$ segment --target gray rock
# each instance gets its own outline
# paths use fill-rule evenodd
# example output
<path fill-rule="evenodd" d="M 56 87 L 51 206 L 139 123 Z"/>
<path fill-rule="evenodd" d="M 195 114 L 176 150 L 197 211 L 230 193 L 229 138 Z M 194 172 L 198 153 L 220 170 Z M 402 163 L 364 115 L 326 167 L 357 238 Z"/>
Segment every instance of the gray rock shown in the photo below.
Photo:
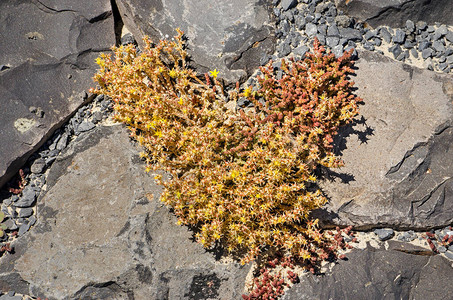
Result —
<path fill-rule="evenodd" d="M 390 40 L 391 42 L 392 37 L 388 30 L 386 29 L 388 28 L 383 27 L 381 29 L 380 27 L 379 34 L 385 42 L 390 43 Z"/>
<path fill-rule="evenodd" d="M 406 35 L 404 31 L 400 29 L 396 29 L 395 34 L 392 38 L 393 42 L 399 44 L 403 44 L 405 40 L 406 36 Z"/>
<path fill-rule="evenodd" d="M 296 6 L 298 1 L 296 0 L 282 0 L 280 3 L 281 6 L 283 11 L 285 11 L 295 7 Z"/>
<path fill-rule="evenodd" d="M 448 32 L 448 29 L 446 25 L 444 24 L 440 26 L 436 29 L 435 33 L 436 32 L 441 37 L 445 36 Z"/>
<path fill-rule="evenodd" d="M 362 250 L 360 249 L 354 250 L 346 255 L 347 260 L 341 261 L 323 276 L 316 276 L 309 274 L 300 278 L 300 282 L 293 286 L 282 296 L 282 300 L 305 299 L 355 299 L 359 300 L 376 299 L 394 299 L 396 294 L 398 299 L 449 299 L 453 291 L 453 287 L 447 284 L 442 285 L 442 289 L 438 287 L 438 282 L 450 282 L 453 278 L 453 272 L 451 272 L 451 262 L 439 255 L 435 256 L 413 255 L 427 250 L 423 248 L 414 247 L 409 244 L 389 241 L 389 249 L 382 248 L 376 249 L 370 246 Z"/>
<path fill-rule="evenodd" d="M 295 23 L 298 29 L 300 30 L 304 30 L 307 23 L 305 17 L 301 14 L 297 15 L 297 16 L 295 20 Z"/>
<path fill-rule="evenodd" d="M 344 48 L 341 44 L 339 45 L 338 45 L 333 48 L 333 52 L 334 54 L 337 58 L 341 57 L 344 53 Z"/>
<path fill-rule="evenodd" d="M 410 51 L 411 55 L 415 58 L 418 58 L 419 56 L 418 51 L 414 48 L 413 47 Z"/>
<path fill-rule="evenodd" d="M 77 132 L 85 132 L 90 130 L 94 128 L 95 126 L 96 125 L 89 121 L 84 121 L 80 123 L 80 124 L 77 128 Z"/>
<path fill-rule="evenodd" d="M 453 251 L 449 251 L 451 250 L 447 251 L 444 253 L 445 256 L 451 260 L 453 260 Z"/>
<path fill-rule="evenodd" d="M 330 215 L 321 215 L 324 223 L 347 225 L 352 225 L 356 228 L 369 228 L 378 224 L 383 227 L 400 228 L 425 228 L 445 226 L 451 223 L 453 216 L 453 167 L 444 160 L 452 154 L 453 133 L 451 100 L 453 96 L 453 77 L 412 67 L 368 51 L 362 51 L 356 64 L 357 70 L 354 79 L 357 89 L 356 94 L 365 100 L 360 109 L 359 121 L 348 128 L 342 129 L 336 138 L 344 165 L 332 179 L 319 182 L 322 188 L 330 200 L 326 210 Z"/>
<path fill-rule="evenodd" d="M 407 40 L 405 41 L 403 46 L 407 49 L 413 49 L 411 48 L 415 47 L 416 44 L 413 42 L 411 42 Z"/>
<path fill-rule="evenodd" d="M 45 160 L 46 159 L 39 158 L 34 161 L 30 168 L 30 171 L 35 174 L 41 174 L 44 169 L 46 165 Z"/>
<path fill-rule="evenodd" d="M 438 52 L 445 52 L 446 49 L 444 45 L 441 41 L 435 41 L 434 43 L 433 41 L 432 47 Z"/>
<path fill-rule="evenodd" d="M 64 133 L 59 140 L 56 146 L 56 149 L 61 151 L 62 150 L 66 147 L 67 143 L 68 143 L 69 135 L 68 133 Z"/>
<path fill-rule="evenodd" d="M 33 216 L 29 217 L 28 222 L 30 226 L 32 226 L 36 223 L 36 219 L 35 215 L 31 215 Z"/>
<path fill-rule="evenodd" d="M 409 20 L 407 20 L 405 25 L 406 25 L 405 27 L 409 33 L 411 33 L 415 31 L 415 25 L 413 21 Z"/>
<path fill-rule="evenodd" d="M 323 36 L 327 35 L 327 26 L 326 24 L 322 24 L 318 26 L 317 25 L 318 33 L 320 33 L 321 35 L 325 35 Z"/>
<path fill-rule="evenodd" d="M 335 17 L 336 24 L 341 27 L 345 28 L 349 28 L 349 27 L 353 26 L 353 20 L 349 17 L 345 15 L 339 15 Z"/>
<path fill-rule="evenodd" d="M 369 24 L 375 28 L 384 25 L 396 28 L 401 28 L 405 26 L 408 19 L 415 22 L 424 21 L 433 24 L 437 22 L 442 24 L 453 25 L 453 7 L 450 0 L 424 1 L 426 0 L 397 0 L 399 1 L 389 0 L 378 1 L 372 0 L 336 0 L 337 7 L 349 16 L 361 21 Z"/>
<path fill-rule="evenodd" d="M 316 25 L 312 23 L 308 23 L 307 25 L 306 23 L 305 29 L 305 33 L 310 37 L 312 37 L 316 35 L 318 31 Z"/>
<path fill-rule="evenodd" d="M 25 218 L 29 217 L 34 214 L 33 208 L 29 207 L 31 208 L 22 208 L 19 212 L 19 217 L 21 218 Z"/>
<path fill-rule="evenodd" d="M 309 51 L 309 47 L 308 47 L 304 45 L 303 45 L 301 46 L 300 46 L 294 49 L 293 52 L 296 55 L 300 55 L 298 56 L 304 57 L 307 52 Z"/>
<path fill-rule="evenodd" d="M 418 21 L 416 24 L 416 29 L 419 31 L 423 31 L 427 29 L 427 23 L 424 21 Z"/>
<path fill-rule="evenodd" d="M 21 225 L 20 226 L 18 231 L 18 235 L 19 237 L 24 235 L 30 228 L 31 225 L 29 223 L 25 223 Z"/>
<path fill-rule="evenodd" d="M 445 36 L 446 40 L 447 40 L 451 43 L 453 43 L 453 32 L 449 31 L 448 32 Z"/>
<path fill-rule="evenodd" d="M 371 40 L 371 42 L 375 45 L 379 47 L 382 43 L 381 39 L 377 37 Z"/>
<path fill-rule="evenodd" d="M 17 229 L 18 228 L 16 224 L 13 219 L 9 219 L 3 222 L 6 226 L 7 226 L 8 230 L 13 231 Z"/>
<path fill-rule="evenodd" d="M 339 37 L 340 35 L 340 33 L 337 26 L 335 25 L 332 25 L 328 26 L 327 32 L 327 36 L 330 37 Z"/>
<path fill-rule="evenodd" d="M 422 51 L 426 49 L 431 46 L 431 42 L 427 40 L 423 40 L 419 43 L 418 48 L 419 49 L 417 50 Z"/>
<path fill-rule="evenodd" d="M 93 62 L 100 51 L 108 51 L 115 41 L 113 18 L 109 0 L 101 0 L 96 2 L 83 0 L 75 2 L 67 0 L 61 1 L 19 2 L 11 0 L 0 1 L 0 23 L 4 25 L 0 30 L 0 62 L 7 62 L 10 68 L 0 73 L 0 102 L 2 106 L 0 113 L 0 141 L 0 158 L 0 187 L 4 185 L 25 163 L 30 154 L 36 151 L 42 144 L 44 139 L 52 134 L 80 105 L 90 100 L 77 96 L 81 91 L 86 90 L 93 85 L 91 78 L 98 66 Z M 32 105 L 37 109 L 34 114 L 28 110 Z M 39 108 L 46 114 L 39 113 Z"/>
<path fill-rule="evenodd" d="M 285 42 L 285 43 L 280 44 L 278 48 L 278 55 L 280 58 L 289 55 L 291 52 L 291 47 L 289 43 Z"/>
<path fill-rule="evenodd" d="M 121 44 L 124 45 L 132 44 L 136 44 L 136 41 L 134 37 L 131 33 L 127 33 L 121 37 Z"/>
<path fill-rule="evenodd" d="M 10 296 L 9 294 L 5 294 L 5 295 L 0 296 L 0 300 L 21 300 L 23 299 L 22 296 L 13 296 L 15 295 Z"/>
<path fill-rule="evenodd" d="M 393 229 L 375 229 L 373 232 L 378 236 L 379 240 L 384 241 L 391 239 L 394 235 L 394 233 Z"/>
<path fill-rule="evenodd" d="M 270 11 L 265 3 L 252 0 L 233 0 L 228 2 L 217 0 L 193 0 L 183 1 L 163 0 L 151 2 L 144 0 L 120 0 L 116 2 L 124 23 L 136 39 L 140 47 L 144 47 L 142 40 L 145 35 L 149 36 L 155 41 L 176 35 L 175 28 L 179 28 L 184 31 L 188 39 L 188 50 L 192 60 L 193 67 L 197 68 L 197 72 L 204 73 L 217 68 L 219 76 L 229 82 L 235 82 L 242 78 L 247 78 L 260 64 L 260 59 L 265 55 L 273 54 L 275 47 L 274 28 L 270 24 Z"/>
<path fill-rule="evenodd" d="M 16 201 L 14 203 L 15 206 L 18 207 L 31 207 L 36 199 L 37 194 L 35 190 L 29 186 L 26 186 L 22 192 L 22 194 L 20 198 Z"/>
<path fill-rule="evenodd" d="M 434 33 L 436 29 L 435 28 L 433 25 L 429 25 L 427 28 L 427 32 L 430 33 Z"/>
<path fill-rule="evenodd" d="M 340 36 L 349 40 L 356 41 L 361 41 L 362 39 L 362 35 L 359 30 L 351 28 L 339 28 Z"/>
<path fill-rule="evenodd" d="M 317 34 L 316 37 L 321 45 L 325 45 L 326 43 L 326 39 L 325 35 L 319 34 Z"/>
<path fill-rule="evenodd" d="M 368 30 L 364 36 L 364 39 L 369 40 L 377 36 L 377 35 L 376 31 L 373 30 L 369 30 L 369 32 Z"/>
<path fill-rule="evenodd" d="M 436 248 L 438 249 L 437 250 L 441 253 L 445 253 L 447 250 L 444 246 L 440 246 Z"/>
<path fill-rule="evenodd" d="M 30 283 L 30 290 L 38 290 L 50 299 L 128 299 L 131 294 L 137 299 L 239 299 L 250 267 L 234 263 L 223 264 L 216 261 L 215 254 L 207 252 L 202 246 L 192 241 L 192 232 L 185 227 L 176 225 L 176 218 L 159 200 L 162 188 L 156 184 L 152 176 L 144 172 L 144 166 L 138 158 L 139 147 L 131 143 L 126 129 L 123 125 L 97 128 L 80 136 L 66 148 L 49 171 L 48 188 L 39 205 L 39 222 L 22 238 L 27 247 L 15 246 L 20 251 L 9 265 L 9 272 L 2 271 L 2 275 L 16 272 L 23 281 Z M 42 272 L 42 265 L 46 264 L 46 272 Z"/>
<path fill-rule="evenodd" d="M 428 49 L 424 49 L 422 52 L 422 58 L 425 59 L 426 59 L 433 56 L 434 54 L 434 50 L 431 48 L 426 48 Z"/>
<path fill-rule="evenodd" d="M 326 38 L 326 45 L 330 47 L 331 48 L 333 48 L 339 44 L 339 40 L 341 40 L 337 37 L 331 36 Z"/>
<path fill-rule="evenodd" d="M 363 43 L 364 50 L 365 49 L 371 51 L 373 51 L 375 49 L 374 45 L 367 41 L 368 42 Z"/>
<path fill-rule="evenodd" d="M 406 242 L 410 242 L 416 239 L 417 235 L 412 231 L 407 231 L 409 232 L 404 232 L 398 235 L 397 239 L 400 241 Z"/>
<path fill-rule="evenodd" d="M 395 59 L 402 53 L 402 49 L 401 49 L 400 45 L 396 44 L 392 46 L 387 50 L 392 53 Z"/>
<path fill-rule="evenodd" d="M 453 64 L 453 54 L 446 57 L 446 62 L 449 64 Z"/>

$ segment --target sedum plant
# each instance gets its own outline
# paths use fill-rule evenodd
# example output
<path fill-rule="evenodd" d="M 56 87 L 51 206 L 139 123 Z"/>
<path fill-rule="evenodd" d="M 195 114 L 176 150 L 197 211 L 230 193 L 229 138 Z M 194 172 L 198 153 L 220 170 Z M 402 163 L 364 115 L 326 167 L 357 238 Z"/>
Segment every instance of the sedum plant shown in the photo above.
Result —
<path fill-rule="evenodd" d="M 144 148 L 142 156 L 147 162 L 146 171 L 162 169 L 172 175 L 165 181 L 159 176 L 155 176 L 165 188 L 161 200 L 173 209 L 180 223 L 194 228 L 197 241 L 207 248 L 221 246 L 245 263 L 255 259 L 263 251 L 283 251 L 312 267 L 319 260 L 335 256 L 340 243 L 317 227 L 317 220 L 310 218 L 310 212 L 323 206 L 327 200 L 315 183 L 317 179 L 313 171 L 319 166 L 338 167 L 343 164 L 332 152 L 332 139 L 339 127 L 350 122 L 357 113 L 357 105 L 361 100 L 349 91 L 353 83 L 347 80 L 347 73 L 353 73 L 348 53 L 337 60 L 315 41 L 313 51 L 302 61 L 282 61 L 283 76 L 278 80 L 271 63 L 261 69 L 262 75 L 258 77 L 259 87 L 254 90 L 250 86 L 241 91 L 238 86 L 227 94 L 217 77 L 217 71 L 201 76 L 187 65 L 187 56 L 182 39 L 183 33 L 177 29 L 178 35 L 171 41 L 163 40 L 156 44 L 145 38 L 145 46 L 140 53 L 131 45 L 113 48 L 114 56 L 103 54 L 97 59 L 100 69 L 94 78 L 98 86 L 93 92 L 110 96 L 114 102 L 115 120 L 127 124 L 131 134 Z M 248 111 L 230 111 L 225 106 L 226 101 L 236 101 L 238 97 L 244 97 L 254 103 L 254 108 Z"/>

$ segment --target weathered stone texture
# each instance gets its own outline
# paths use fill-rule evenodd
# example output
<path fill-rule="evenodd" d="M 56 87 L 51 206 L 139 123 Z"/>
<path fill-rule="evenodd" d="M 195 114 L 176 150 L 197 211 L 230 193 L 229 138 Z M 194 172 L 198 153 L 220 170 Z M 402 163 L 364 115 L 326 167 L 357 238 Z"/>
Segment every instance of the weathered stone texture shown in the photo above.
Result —
<path fill-rule="evenodd" d="M 341 130 L 336 140 L 338 153 L 345 162 L 345 167 L 333 171 L 338 172 L 333 181 L 326 180 L 321 185 L 331 200 L 329 206 L 333 213 L 335 223 L 366 227 L 385 225 L 403 228 L 423 228 L 449 225 L 453 220 L 453 196 L 452 189 L 453 165 L 453 126 L 453 77 L 439 74 L 409 66 L 369 52 L 360 52 L 361 59 L 357 62 L 357 76 L 353 78 L 358 88 L 357 94 L 364 99 L 364 105 L 360 105 L 360 115 L 356 123 Z"/>
<path fill-rule="evenodd" d="M 225 1 L 213 0 L 188 0 L 182 1 L 160 0 L 149 1 L 129 0 L 119 0 L 118 7 L 126 25 L 134 34 L 140 45 L 144 35 L 148 35 L 155 41 L 168 37 L 172 37 L 176 34 L 175 28 L 179 28 L 184 31 L 189 40 L 189 50 L 198 72 L 202 73 L 216 69 L 220 72 L 219 76 L 233 83 L 240 79 L 244 79 L 246 75 L 250 75 L 259 64 L 262 57 L 273 52 L 274 48 L 273 27 L 270 22 L 268 9 L 263 1 L 241 0 Z"/>
<path fill-rule="evenodd" d="M 215 260 L 214 254 L 206 252 L 203 247 L 192 240 L 192 234 L 187 228 L 176 225 L 176 218 L 159 201 L 161 187 L 156 184 L 152 176 L 144 172 L 144 165 L 138 157 L 139 149 L 130 142 L 126 129 L 121 126 L 97 128 L 81 135 L 67 148 L 50 169 L 47 191 L 39 199 L 37 225 L 22 238 L 21 251 L 9 257 L 7 264 L 2 267 L 3 275 L 14 274 L 24 282 L 30 290 L 21 292 L 52 299 L 132 299 L 206 299 L 210 297 L 226 299 L 236 299 L 240 297 L 249 267 L 237 263 L 223 264 Z"/>
<path fill-rule="evenodd" d="M 29 155 L 37 149 L 50 135 L 58 127 L 81 105 L 87 100 L 82 97 L 84 91 L 93 85 L 91 78 L 97 68 L 94 61 L 99 52 L 108 50 L 115 42 L 114 25 L 109 1 L 17 1 L 0 1 L 0 64 L 5 66 L 0 74 L 0 145 L 0 188 L 23 165 Z"/>
<path fill-rule="evenodd" d="M 411 254 L 403 251 L 419 250 L 423 251 L 424 249 L 416 247 L 407 248 L 411 245 L 395 242 L 389 242 L 389 248 L 376 249 L 370 246 L 362 250 L 355 250 L 347 255 L 347 261 L 341 261 L 324 276 L 316 276 L 310 275 L 302 277 L 300 283 L 295 285 L 283 296 L 281 300 L 303 299 L 307 300 L 316 299 L 355 299 L 359 300 L 372 299 L 448 299 L 453 292 L 452 286 L 444 283 L 453 280 L 453 274 L 451 264 L 448 260 L 439 256 L 428 256 Z"/>
<path fill-rule="evenodd" d="M 453 25 L 453 6 L 451 0 L 438 0 L 432 1 L 418 0 L 336 0 L 335 1 L 339 9 L 343 10 L 346 14 L 359 20 L 367 23 L 374 27 L 381 25 L 386 25 L 392 27 L 404 27 L 406 20 L 412 20 L 413 22 L 424 21 L 430 24 L 437 22 L 442 24 Z"/>

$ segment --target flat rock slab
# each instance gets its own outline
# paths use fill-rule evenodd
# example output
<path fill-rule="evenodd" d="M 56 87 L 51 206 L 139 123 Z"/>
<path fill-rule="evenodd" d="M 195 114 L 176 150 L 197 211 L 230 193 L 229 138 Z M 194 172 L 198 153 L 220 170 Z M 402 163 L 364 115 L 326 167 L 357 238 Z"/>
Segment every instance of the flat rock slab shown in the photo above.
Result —
<path fill-rule="evenodd" d="M 353 125 L 342 129 L 335 141 L 337 145 L 337 152 L 345 162 L 345 167 L 333 171 L 332 181 L 326 180 L 320 184 L 331 201 L 328 205 L 330 212 L 328 218 L 336 224 L 353 225 L 357 228 L 364 228 L 386 226 L 397 228 L 416 228 L 421 229 L 438 226 L 448 226 L 453 220 L 453 97 L 453 77 L 409 66 L 370 52 L 361 52 L 357 64 L 356 76 L 352 78 L 358 88 L 356 92 L 365 102 L 360 107 L 360 115 Z"/>
<path fill-rule="evenodd" d="M 240 79 L 244 79 L 253 72 L 260 63 L 260 59 L 274 52 L 275 44 L 273 34 L 274 30 L 270 22 L 269 10 L 263 1 L 245 0 L 233 0 L 229 1 L 213 0 L 186 0 L 182 1 L 164 0 L 120 0 L 116 2 L 124 22 L 128 28 L 135 36 L 140 45 L 144 35 L 148 35 L 155 41 L 177 35 L 175 29 L 179 28 L 184 31 L 189 40 L 189 50 L 198 72 L 204 73 L 216 69 L 220 72 L 219 76 L 233 83 Z"/>
<path fill-rule="evenodd" d="M 35 227 L 15 244 L 16 254 L 4 256 L 0 268 L 0 287 L 22 293 L 54 299 L 240 299 L 249 267 L 236 263 L 224 264 L 215 260 L 215 255 L 204 250 L 202 246 L 192 241 L 192 234 L 186 227 L 178 226 L 176 218 L 159 201 L 161 189 L 154 181 L 153 176 L 144 172 L 144 166 L 138 155 L 140 149 L 130 142 L 127 131 L 123 126 L 99 127 L 80 136 L 62 154 L 51 167 L 48 179 L 47 192 L 43 192 L 38 201 L 38 220 Z"/>
<path fill-rule="evenodd" d="M 434 256 L 415 255 L 408 253 L 407 244 L 396 242 L 389 242 L 387 251 L 384 247 L 377 249 L 369 246 L 363 250 L 355 250 L 347 254 L 347 260 L 341 261 L 336 265 L 325 276 L 315 276 L 309 275 L 301 278 L 301 282 L 295 285 L 283 296 L 281 300 L 300 299 L 355 299 L 359 300 L 378 299 L 450 299 L 453 292 L 453 287 L 445 283 L 453 281 L 453 269 L 450 261 L 438 255 Z"/>
<path fill-rule="evenodd" d="M 0 2 L 0 65 L 4 66 L 0 72 L 0 142 L 0 187 L 17 172 L 31 154 L 81 105 L 87 100 L 83 92 L 93 85 L 92 77 L 96 69 L 94 61 L 101 51 L 107 51 L 115 43 L 114 24 L 109 0 L 93 1 L 41 1 L 16 1 L 6 0 Z"/>
<path fill-rule="evenodd" d="M 337 7 L 346 14 L 359 20 L 367 23 L 374 27 L 382 25 L 393 27 L 404 27 L 407 19 L 414 21 L 423 21 L 433 25 L 437 22 L 442 24 L 453 25 L 453 6 L 451 0 L 438 0 L 432 1 L 418 0 L 335 0 Z"/>

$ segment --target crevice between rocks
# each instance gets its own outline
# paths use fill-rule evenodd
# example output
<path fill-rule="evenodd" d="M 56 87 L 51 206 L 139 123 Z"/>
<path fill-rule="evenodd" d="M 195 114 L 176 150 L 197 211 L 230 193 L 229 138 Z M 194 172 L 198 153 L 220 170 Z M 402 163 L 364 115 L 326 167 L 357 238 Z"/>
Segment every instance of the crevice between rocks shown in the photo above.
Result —
<path fill-rule="evenodd" d="M 110 0 L 112 11 L 114 22 L 114 29 L 116 46 L 118 46 L 121 44 L 121 40 L 122 30 L 124 26 L 124 23 L 115 0 Z"/>

